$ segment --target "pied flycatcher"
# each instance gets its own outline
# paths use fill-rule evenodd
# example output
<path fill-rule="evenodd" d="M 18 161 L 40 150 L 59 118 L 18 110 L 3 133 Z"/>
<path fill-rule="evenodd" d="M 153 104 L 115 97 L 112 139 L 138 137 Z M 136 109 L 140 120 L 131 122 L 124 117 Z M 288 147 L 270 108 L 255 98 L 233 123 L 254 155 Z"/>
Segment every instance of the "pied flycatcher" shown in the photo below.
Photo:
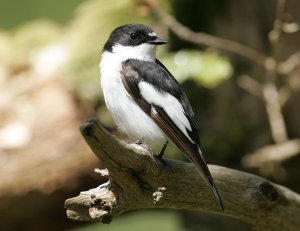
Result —
<path fill-rule="evenodd" d="M 155 56 L 157 45 L 161 45 L 168 42 L 161 39 L 159 39 L 153 30 L 146 26 L 141 24 L 128 24 L 116 28 L 111 34 L 104 46 L 100 64 L 101 76 L 101 84 L 106 105 L 119 129 L 124 132 L 130 137 L 138 139 L 142 138 L 146 142 L 158 142 L 165 143 L 159 157 L 161 157 L 170 139 L 199 169 L 200 174 L 211 188 L 218 203 L 219 207 L 223 210 L 223 205 L 217 189 L 211 175 L 204 157 L 200 149 L 199 129 L 194 116 L 192 108 L 186 95 L 180 87 L 178 83 L 172 75 L 167 69 Z"/>

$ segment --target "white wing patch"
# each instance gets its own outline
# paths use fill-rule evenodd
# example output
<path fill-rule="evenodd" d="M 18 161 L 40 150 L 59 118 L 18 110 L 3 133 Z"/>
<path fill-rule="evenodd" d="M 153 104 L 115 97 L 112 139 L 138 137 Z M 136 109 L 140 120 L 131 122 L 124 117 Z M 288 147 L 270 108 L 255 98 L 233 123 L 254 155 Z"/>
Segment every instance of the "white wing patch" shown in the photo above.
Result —
<path fill-rule="evenodd" d="M 152 85 L 142 81 L 138 85 L 142 96 L 148 103 L 157 105 L 158 106 L 162 107 L 167 114 L 177 126 L 185 135 L 192 143 L 195 143 L 188 134 L 186 130 L 187 129 L 191 131 L 192 129 L 190 124 L 187 118 L 184 113 L 184 109 L 180 103 L 175 97 L 168 93 L 164 92 L 160 92 L 153 87 Z"/>

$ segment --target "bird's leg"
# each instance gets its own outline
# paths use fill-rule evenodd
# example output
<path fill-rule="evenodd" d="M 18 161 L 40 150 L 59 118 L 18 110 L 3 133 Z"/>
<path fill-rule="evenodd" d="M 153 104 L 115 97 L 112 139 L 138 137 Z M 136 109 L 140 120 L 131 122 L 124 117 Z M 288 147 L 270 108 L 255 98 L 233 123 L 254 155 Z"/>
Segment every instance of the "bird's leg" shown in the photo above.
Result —
<path fill-rule="evenodd" d="M 135 144 L 139 145 L 144 148 L 148 150 L 153 155 L 157 158 L 165 165 L 167 165 L 167 163 L 163 160 L 163 156 L 167 146 L 169 142 L 168 140 L 165 142 L 159 154 L 155 155 L 154 154 L 151 148 L 144 142 L 144 138 L 142 136 L 142 138 L 136 141 Z"/>
<path fill-rule="evenodd" d="M 160 152 L 157 156 L 158 158 L 163 159 L 163 156 L 166 148 L 169 142 L 168 139 L 164 144 Z"/>
<path fill-rule="evenodd" d="M 168 164 L 166 162 L 163 158 L 164 153 L 167 146 L 169 142 L 168 139 L 164 144 L 159 154 L 154 156 L 156 157 L 164 164 L 162 165 L 168 166 Z"/>

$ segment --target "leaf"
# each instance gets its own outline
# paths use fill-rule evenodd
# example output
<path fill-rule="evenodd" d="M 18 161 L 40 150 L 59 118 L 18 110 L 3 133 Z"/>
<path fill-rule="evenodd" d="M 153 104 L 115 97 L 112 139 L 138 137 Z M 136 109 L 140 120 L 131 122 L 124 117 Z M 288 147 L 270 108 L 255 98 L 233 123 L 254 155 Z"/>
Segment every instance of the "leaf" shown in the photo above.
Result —
<path fill-rule="evenodd" d="M 232 67 L 229 61 L 226 57 L 220 55 L 216 52 L 210 50 L 203 52 L 192 50 L 181 50 L 177 52 L 169 54 L 165 57 L 162 57 L 162 61 L 166 64 L 177 80 L 181 82 L 187 79 L 193 79 L 198 85 L 207 87 L 212 88 L 217 86 L 224 81 L 232 76 Z"/>

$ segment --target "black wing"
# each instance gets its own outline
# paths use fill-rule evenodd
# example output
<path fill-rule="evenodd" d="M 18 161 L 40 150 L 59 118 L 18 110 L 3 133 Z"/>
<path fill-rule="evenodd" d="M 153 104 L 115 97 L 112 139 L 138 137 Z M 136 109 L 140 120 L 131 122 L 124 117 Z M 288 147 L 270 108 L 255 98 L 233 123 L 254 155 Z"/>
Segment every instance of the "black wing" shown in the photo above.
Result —
<path fill-rule="evenodd" d="M 199 129 L 194 117 L 194 114 L 186 95 L 181 89 L 177 81 L 171 74 L 158 60 L 155 62 L 149 62 L 132 59 L 130 59 L 122 63 L 122 69 L 121 76 L 123 84 L 129 94 L 145 113 L 151 117 L 161 129 L 178 148 L 182 150 L 185 155 L 192 161 L 194 162 L 200 171 L 202 176 L 211 187 L 221 209 L 223 210 L 223 206 L 219 195 L 203 155 L 199 147 L 200 142 L 199 139 Z M 191 129 L 192 130 L 185 128 L 189 136 L 188 138 L 184 132 L 178 127 L 161 106 L 150 103 L 141 95 L 139 84 L 141 82 L 145 82 L 153 86 L 157 90 L 161 92 L 170 94 L 178 100 L 184 109 L 184 114 L 189 122 Z"/>

